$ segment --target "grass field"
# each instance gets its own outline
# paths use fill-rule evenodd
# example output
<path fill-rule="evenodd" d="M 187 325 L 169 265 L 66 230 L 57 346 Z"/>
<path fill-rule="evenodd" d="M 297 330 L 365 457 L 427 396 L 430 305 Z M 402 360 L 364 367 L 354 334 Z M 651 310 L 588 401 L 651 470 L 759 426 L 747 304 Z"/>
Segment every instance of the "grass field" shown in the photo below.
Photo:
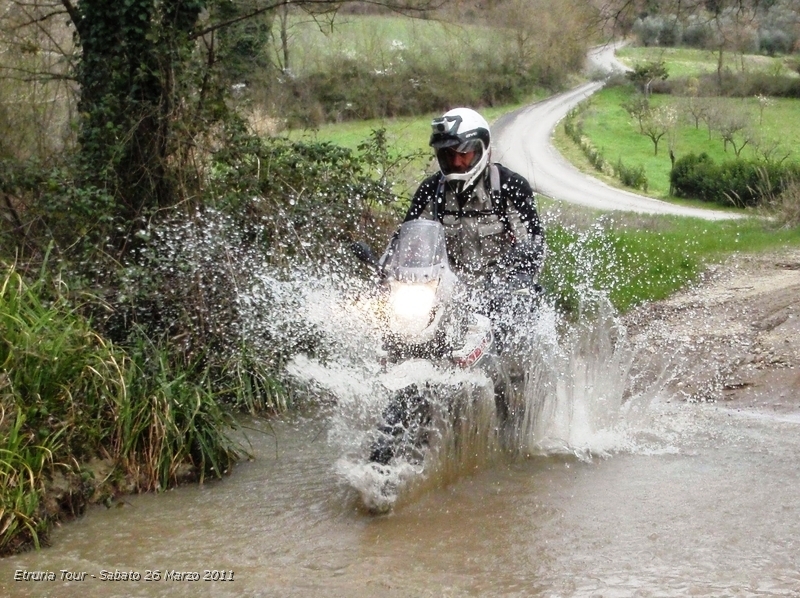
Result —
<path fill-rule="evenodd" d="M 663 61 L 668 65 L 670 77 L 688 77 L 717 71 L 718 53 L 714 51 L 685 48 L 647 47 L 625 47 L 617 50 L 617 57 L 625 64 L 632 67 L 638 63 Z M 791 57 L 773 57 L 758 55 L 740 55 L 728 52 L 723 55 L 723 68 L 728 68 L 734 71 L 752 72 L 757 71 L 786 76 L 799 76 L 790 66 Z"/>
<path fill-rule="evenodd" d="M 324 70 L 332 61 L 353 60 L 369 65 L 376 70 L 387 70 L 405 61 L 414 60 L 443 65 L 456 65 L 462 60 L 465 53 L 483 54 L 489 51 L 494 41 L 493 32 L 489 28 L 476 26 L 453 24 L 443 21 L 415 19 L 400 17 L 360 15 L 337 15 L 332 19 L 321 16 L 314 20 L 306 15 L 296 15 L 289 19 L 288 27 L 291 69 L 297 74 Z"/>
<path fill-rule="evenodd" d="M 326 124 L 314 129 L 295 129 L 285 132 L 289 138 L 297 140 L 301 139 L 328 142 L 355 150 L 376 129 L 385 128 L 391 146 L 400 153 L 408 154 L 419 151 L 429 152 L 428 142 L 431 130 L 430 124 L 432 119 L 442 115 L 436 112 L 423 115 L 399 118 L 368 120 Z M 527 101 L 521 104 L 490 107 L 478 109 L 490 124 L 502 115 L 539 100 L 546 96 L 543 91 L 540 95 L 533 96 Z"/>
<path fill-rule="evenodd" d="M 424 177 L 433 172 L 436 167 L 432 159 L 433 155 L 428 143 L 431 130 L 430 123 L 440 113 L 432 113 L 413 117 L 344 122 L 323 125 L 316 129 L 294 129 L 283 133 L 291 139 L 318 142 L 327 142 L 355 150 L 371 136 L 375 130 L 386 129 L 387 149 L 396 157 L 409 156 L 413 158 L 400 172 L 394 173 L 397 184 L 394 191 L 401 196 L 410 198 L 417 185 Z M 540 96 L 532 96 L 529 101 L 523 104 L 492 107 L 478 109 L 490 124 L 500 116 L 544 97 L 543 91 Z"/>
<path fill-rule="evenodd" d="M 749 219 L 710 222 L 689 218 L 615 213 L 612 217 L 594 218 L 592 226 L 567 224 L 562 217 L 547 217 L 548 208 L 545 202 L 545 218 L 549 257 L 542 281 L 545 288 L 564 309 L 573 310 L 577 304 L 578 289 L 586 285 L 606 292 L 616 308 L 623 312 L 646 301 L 660 300 L 691 283 L 708 264 L 721 262 L 733 252 L 757 253 L 789 246 L 800 246 L 800 229 L 774 229 L 765 221 L 753 218 Z"/>
<path fill-rule="evenodd" d="M 669 156 L 670 142 L 667 134 L 660 140 L 657 155 L 652 140 L 640 133 L 636 122 L 622 107 L 623 103 L 633 97 L 635 93 L 631 87 L 611 87 L 598 92 L 590 101 L 590 107 L 583 113 L 584 133 L 613 166 L 620 157 L 627 166 L 644 166 L 648 180 L 648 194 L 662 199 L 668 196 L 671 164 Z M 797 160 L 799 156 L 797 149 L 800 145 L 800 101 L 789 99 L 772 99 L 772 104 L 764 109 L 762 118 L 756 98 L 715 98 L 715 102 L 726 112 L 743 109 L 749 116 L 754 133 L 760 137 L 764 147 L 772 141 L 778 144 L 777 156 L 788 156 L 788 160 Z M 715 130 L 710 133 L 702 121 L 697 129 L 691 120 L 691 116 L 681 105 L 680 97 L 653 94 L 650 105 L 657 106 L 669 104 L 676 106 L 680 120 L 674 132 L 673 148 L 677 159 L 691 152 L 697 153 L 706 152 L 717 162 L 736 159 L 731 146 L 726 153 L 721 136 Z M 756 157 L 758 149 L 755 143 L 750 142 L 741 153 L 742 157 Z"/>
<path fill-rule="evenodd" d="M 710 130 L 702 121 L 697 128 L 686 106 L 688 99 L 670 95 L 652 94 L 650 101 L 653 106 L 671 105 L 676 108 L 679 119 L 674 131 L 660 139 L 657 156 L 652 140 L 639 132 L 638 125 L 621 105 L 636 94 L 631 85 L 605 88 L 591 98 L 589 108 L 583 113 L 584 134 L 613 166 L 620 158 L 629 167 L 643 166 L 648 180 L 648 189 L 645 194 L 660 198 L 668 198 L 670 165 L 669 150 L 671 145 L 677 159 L 689 153 L 706 152 L 717 162 L 735 159 L 734 152 L 730 145 L 726 153 L 720 133 Z M 722 115 L 740 111 L 749 116 L 750 141 L 741 153 L 744 158 L 756 157 L 767 148 L 773 148 L 773 157 L 779 159 L 800 160 L 800 100 L 771 98 L 763 109 L 758 99 L 754 98 L 703 98 L 699 101 L 711 102 Z M 673 48 L 622 48 L 617 55 L 628 65 L 651 61 L 664 60 L 671 78 L 690 76 L 715 71 L 717 58 L 714 52 Z M 784 57 L 745 56 L 733 64 L 733 55 L 729 55 L 730 69 L 739 68 L 743 61 L 746 70 L 793 76 L 798 75 L 787 66 L 792 59 Z M 569 148 L 571 142 L 559 131 L 556 137 L 556 146 L 580 167 L 593 172 L 592 167 Z M 605 178 L 608 182 L 619 185 L 618 181 Z"/>

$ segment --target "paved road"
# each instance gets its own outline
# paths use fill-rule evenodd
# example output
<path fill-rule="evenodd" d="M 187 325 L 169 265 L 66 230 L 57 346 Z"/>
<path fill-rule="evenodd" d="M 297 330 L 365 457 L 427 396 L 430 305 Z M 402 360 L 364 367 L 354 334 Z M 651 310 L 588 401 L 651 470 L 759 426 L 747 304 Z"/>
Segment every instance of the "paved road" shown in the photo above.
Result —
<path fill-rule="evenodd" d="M 643 213 L 681 215 L 713 220 L 735 218 L 739 216 L 725 212 L 680 206 L 611 187 L 596 179 L 582 173 L 563 158 L 550 142 L 553 131 L 564 116 L 579 103 L 603 87 L 604 81 L 589 82 L 569 91 L 503 116 L 493 126 L 493 159 L 502 163 L 526 177 L 537 192 L 552 198 L 603 210 L 619 210 Z M 590 67 L 608 72 L 625 68 L 614 57 L 615 46 L 608 45 L 594 50 L 589 55 Z"/>

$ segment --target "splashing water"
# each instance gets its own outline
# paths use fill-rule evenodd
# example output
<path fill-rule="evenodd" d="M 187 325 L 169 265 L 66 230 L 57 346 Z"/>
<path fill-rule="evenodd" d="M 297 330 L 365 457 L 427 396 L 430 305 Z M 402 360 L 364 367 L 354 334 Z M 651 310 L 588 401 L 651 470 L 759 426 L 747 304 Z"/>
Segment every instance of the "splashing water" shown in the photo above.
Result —
<path fill-rule="evenodd" d="M 665 386 L 670 376 L 669 361 L 654 358 L 632 342 L 610 303 L 601 293 L 585 294 L 583 307 L 592 306 L 577 322 L 564 328 L 553 343 L 539 346 L 541 350 L 530 356 L 528 384 L 525 389 L 525 401 L 530 407 L 520 435 L 520 448 L 534 454 L 571 454 L 586 461 L 597 455 L 603 457 L 619 452 L 634 452 L 638 450 L 637 437 L 650 423 L 643 416 L 648 406 Z"/>
<path fill-rule="evenodd" d="M 574 321 L 564 321 L 554 307 L 543 302 L 533 319 L 505 322 L 518 338 L 511 355 L 523 373 L 513 394 L 517 416 L 512 425 L 501 423 L 496 415 L 492 384 L 483 374 L 455 369 L 441 370 L 421 361 L 388 376 L 377 358 L 382 352 L 373 282 L 352 275 L 352 263 L 280 270 L 266 267 L 256 251 L 245 251 L 240 244 L 223 243 L 228 225 L 213 220 L 204 236 L 182 231 L 168 235 L 172 253 L 192 256 L 191 263 L 217 265 L 229 246 L 238 247 L 236 256 L 226 258 L 235 287 L 235 304 L 232 308 L 230 346 L 247 346 L 257 358 L 272 359 L 277 352 L 290 357 L 285 371 L 294 384 L 324 407 L 330 423 L 328 441 L 339 458 L 335 467 L 341 479 L 364 495 L 377 497 L 376 508 L 391 507 L 398 496 L 392 492 L 385 501 L 379 490 L 384 486 L 419 488 L 442 483 L 479 468 L 501 456 L 564 454 L 584 459 L 642 449 L 642 438 L 647 436 L 647 407 L 667 382 L 668 364 L 652 360 L 631 341 L 605 295 L 585 288 L 578 290 L 580 313 Z M 422 463 L 406 462 L 386 472 L 365 465 L 365 457 L 394 389 L 413 384 L 425 389 L 425 395 L 439 416 L 428 431 L 435 435 L 431 458 Z M 580 267 L 580 278 L 587 280 L 598 270 L 586 248 L 592 243 L 579 236 L 567 251 Z M 602 231 L 597 226 L 586 234 L 598 236 Z"/>
<path fill-rule="evenodd" d="M 565 322 L 552 307 L 545 304 L 527 326 L 517 326 L 517 334 L 526 337 L 524 353 L 514 356 L 524 365 L 525 383 L 517 398 L 524 404 L 517 422 L 503 430 L 496 414 L 491 381 L 484 374 L 456 369 L 442 370 L 418 359 L 388 376 L 378 359 L 382 347 L 369 283 L 330 272 L 320 275 L 297 271 L 288 283 L 268 275 L 259 275 L 240 303 L 260 311 L 260 302 L 270 300 L 273 318 L 246 331 L 252 336 L 265 325 L 273 342 L 293 330 L 312 328 L 315 332 L 317 357 L 299 351 L 287 364 L 287 375 L 310 395 L 328 406 L 329 424 L 328 441 L 336 453 L 335 471 L 345 485 L 357 491 L 368 510 L 385 512 L 429 487 L 444 484 L 487 465 L 500 456 L 567 454 L 584 460 L 637 450 L 637 413 L 641 414 L 666 382 L 666 364 L 642 366 L 640 355 L 607 299 L 600 293 L 583 292 L 582 311 L 577 323 Z M 428 389 L 426 395 L 439 416 L 431 428 L 436 437 L 429 457 L 423 461 L 403 460 L 381 468 L 365 459 L 394 390 L 413 384 Z M 458 417 L 452 417 L 453 405 L 460 405 Z"/>

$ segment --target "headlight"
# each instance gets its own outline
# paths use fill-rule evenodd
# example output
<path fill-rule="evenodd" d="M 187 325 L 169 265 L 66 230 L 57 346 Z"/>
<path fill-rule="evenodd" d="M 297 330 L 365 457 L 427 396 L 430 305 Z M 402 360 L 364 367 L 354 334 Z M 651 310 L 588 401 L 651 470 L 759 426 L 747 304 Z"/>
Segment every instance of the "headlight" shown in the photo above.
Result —
<path fill-rule="evenodd" d="M 430 322 L 435 300 L 437 283 L 435 281 L 428 283 L 413 283 L 393 282 L 389 302 L 389 312 L 391 316 L 392 328 L 411 333 L 423 331 Z"/>

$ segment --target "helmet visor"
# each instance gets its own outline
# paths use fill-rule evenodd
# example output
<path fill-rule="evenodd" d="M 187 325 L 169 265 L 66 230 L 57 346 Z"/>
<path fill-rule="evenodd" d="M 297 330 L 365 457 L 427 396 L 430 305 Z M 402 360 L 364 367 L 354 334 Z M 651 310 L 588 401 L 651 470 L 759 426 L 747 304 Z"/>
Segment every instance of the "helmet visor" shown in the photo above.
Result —
<path fill-rule="evenodd" d="M 442 147 L 436 149 L 436 154 L 441 170 L 445 175 L 450 174 L 463 174 L 468 172 L 479 163 L 483 155 L 483 144 L 478 138 L 460 143 L 456 140 L 454 144 Z"/>

